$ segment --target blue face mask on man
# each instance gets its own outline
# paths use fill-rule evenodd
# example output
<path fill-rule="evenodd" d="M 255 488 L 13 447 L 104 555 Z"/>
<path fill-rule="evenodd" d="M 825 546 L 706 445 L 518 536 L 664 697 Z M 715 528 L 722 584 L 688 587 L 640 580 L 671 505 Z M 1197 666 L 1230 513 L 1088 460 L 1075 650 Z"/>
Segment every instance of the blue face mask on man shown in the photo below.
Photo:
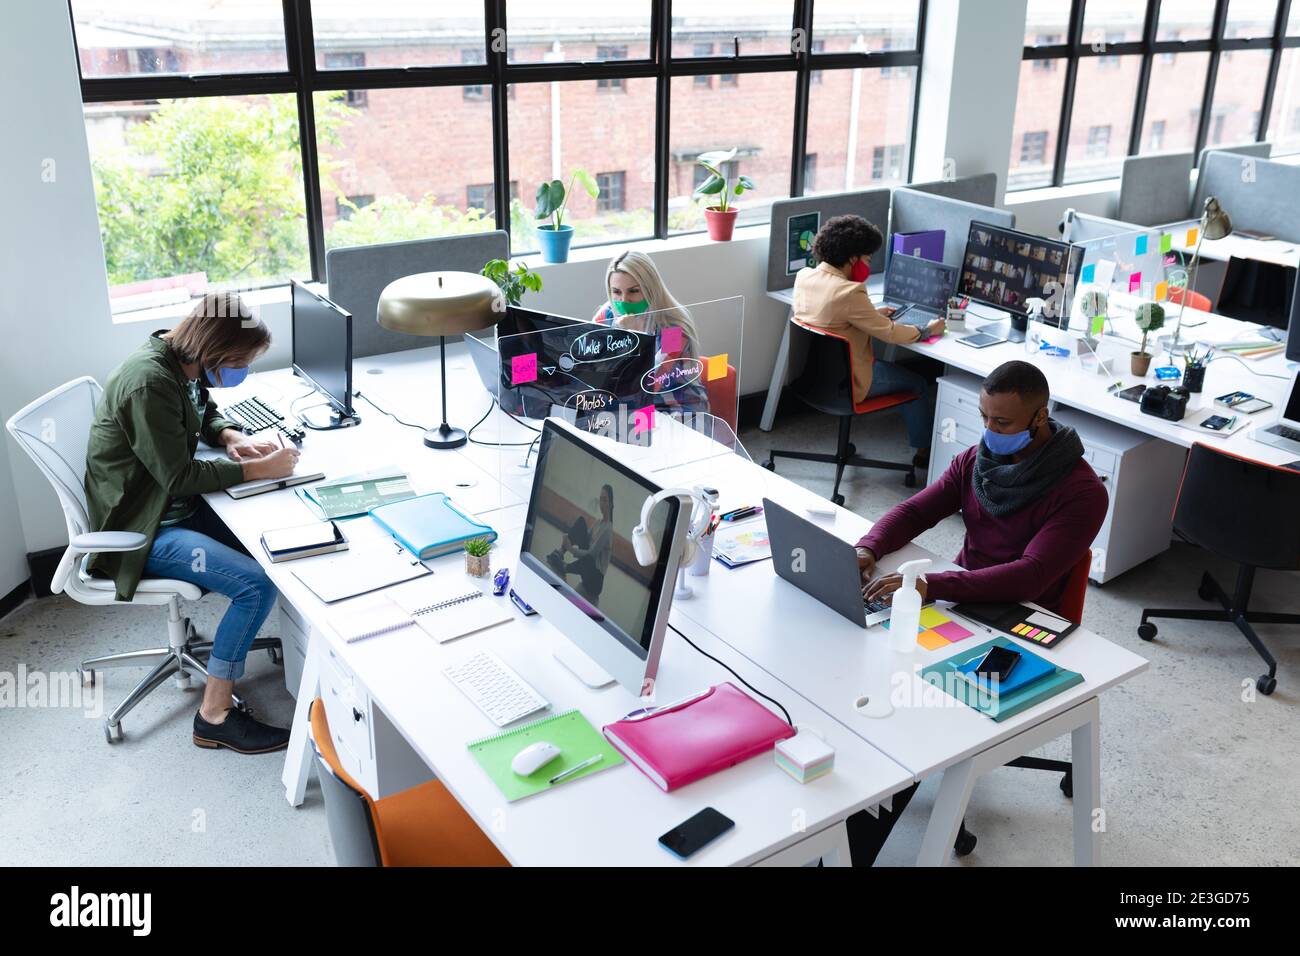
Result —
<path fill-rule="evenodd" d="M 996 432 L 986 427 L 983 434 L 983 442 L 990 452 L 997 455 L 1008 456 L 1019 453 L 1033 441 L 1033 427 L 1022 431 L 1011 433 L 1002 433 Z M 1031 427 L 1033 419 L 1036 414 L 1031 419 Z"/>
<path fill-rule="evenodd" d="M 230 388 L 238 386 L 245 380 L 249 372 L 248 366 L 242 367 L 223 367 L 216 369 L 204 368 L 205 376 L 210 387 Z"/>

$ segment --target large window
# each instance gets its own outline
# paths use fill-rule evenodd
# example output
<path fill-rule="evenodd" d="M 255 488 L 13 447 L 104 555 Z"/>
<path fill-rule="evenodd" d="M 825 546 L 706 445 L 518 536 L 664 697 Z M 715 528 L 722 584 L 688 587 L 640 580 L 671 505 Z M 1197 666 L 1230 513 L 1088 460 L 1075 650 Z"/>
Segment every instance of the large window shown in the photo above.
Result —
<path fill-rule="evenodd" d="M 1008 189 L 1021 189 L 1115 177 L 1125 156 L 1148 152 L 1197 151 L 1207 146 L 1270 140 L 1276 154 L 1300 151 L 1300 135 L 1290 127 L 1300 95 L 1296 64 L 1300 48 L 1300 0 L 1029 0 Z M 1043 150 L 1029 134 L 1048 129 Z"/>
<path fill-rule="evenodd" d="M 534 199 L 539 183 L 585 169 L 601 187 L 596 199 L 577 189 L 566 215 L 578 247 L 703 230 L 703 203 L 692 195 L 701 173 L 694 160 L 704 151 L 737 149 L 728 173 L 750 177 L 757 187 L 735 200 L 744 223 L 766 222 L 772 200 L 816 189 L 834 190 L 909 180 L 926 9 L 922 0 L 753 0 L 740 9 L 703 0 L 549 3 L 532 0 L 467 0 L 459 5 L 401 0 L 70 0 L 103 237 L 115 296 L 267 285 L 295 277 L 322 278 L 327 248 L 504 228 L 515 253 L 536 249 Z"/>

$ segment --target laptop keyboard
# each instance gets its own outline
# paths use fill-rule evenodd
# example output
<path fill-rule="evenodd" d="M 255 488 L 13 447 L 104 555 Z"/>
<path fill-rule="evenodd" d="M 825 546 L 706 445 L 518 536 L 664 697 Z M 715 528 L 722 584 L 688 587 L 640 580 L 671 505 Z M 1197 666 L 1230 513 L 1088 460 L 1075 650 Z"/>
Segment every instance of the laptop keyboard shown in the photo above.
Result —
<path fill-rule="evenodd" d="M 1278 425 L 1275 432 L 1282 437 L 1292 441 L 1300 442 L 1300 430 L 1293 429 L 1283 425 Z"/>

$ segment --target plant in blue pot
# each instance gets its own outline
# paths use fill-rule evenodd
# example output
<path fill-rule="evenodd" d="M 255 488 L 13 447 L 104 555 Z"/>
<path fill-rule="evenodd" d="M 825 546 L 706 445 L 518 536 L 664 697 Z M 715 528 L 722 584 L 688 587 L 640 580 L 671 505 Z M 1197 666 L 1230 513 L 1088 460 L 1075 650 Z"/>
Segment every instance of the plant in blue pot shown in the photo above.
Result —
<path fill-rule="evenodd" d="M 599 188 L 594 178 L 586 170 L 576 169 L 571 172 L 568 188 L 559 178 L 539 185 L 536 197 L 535 220 L 550 219 L 550 222 L 537 226 L 537 233 L 543 261 L 553 263 L 566 263 L 574 230 L 573 226 L 563 222 L 568 200 L 576 184 L 582 187 L 593 200 L 599 196 Z"/>

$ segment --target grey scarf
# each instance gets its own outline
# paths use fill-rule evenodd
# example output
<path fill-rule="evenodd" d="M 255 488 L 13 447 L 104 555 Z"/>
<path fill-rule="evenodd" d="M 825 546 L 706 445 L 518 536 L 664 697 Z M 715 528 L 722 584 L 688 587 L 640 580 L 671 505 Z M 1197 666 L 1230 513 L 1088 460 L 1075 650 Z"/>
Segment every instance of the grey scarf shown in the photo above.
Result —
<path fill-rule="evenodd" d="M 973 483 L 976 496 L 984 510 L 994 516 L 1004 516 L 1015 512 L 1038 498 L 1065 475 L 1083 455 L 1082 443 L 1074 429 L 1049 419 L 1047 424 L 1053 435 L 1034 455 L 1020 462 L 1013 462 L 1011 457 L 993 454 L 981 438 L 973 470 Z"/>

